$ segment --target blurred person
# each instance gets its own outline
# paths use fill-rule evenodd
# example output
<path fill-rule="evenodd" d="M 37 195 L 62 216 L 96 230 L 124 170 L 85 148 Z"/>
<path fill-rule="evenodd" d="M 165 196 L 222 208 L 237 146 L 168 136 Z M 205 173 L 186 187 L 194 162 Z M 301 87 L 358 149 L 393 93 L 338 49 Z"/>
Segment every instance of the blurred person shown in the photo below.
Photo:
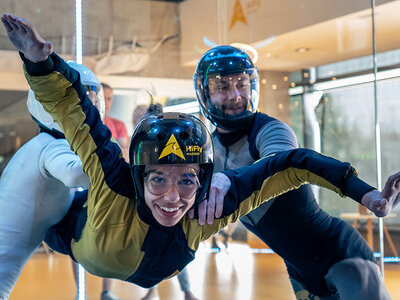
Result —
<path fill-rule="evenodd" d="M 129 144 L 129 139 L 126 128 L 124 122 L 109 116 L 109 112 L 112 106 L 113 100 L 113 90 L 111 86 L 105 83 L 101 83 L 103 88 L 104 95 L 105 101 L 105 112 L 104 123 L 110 130 L 113 136 L 121 147 L 124 158 L 127 160 L 129 156 L 128 154 Z"/>

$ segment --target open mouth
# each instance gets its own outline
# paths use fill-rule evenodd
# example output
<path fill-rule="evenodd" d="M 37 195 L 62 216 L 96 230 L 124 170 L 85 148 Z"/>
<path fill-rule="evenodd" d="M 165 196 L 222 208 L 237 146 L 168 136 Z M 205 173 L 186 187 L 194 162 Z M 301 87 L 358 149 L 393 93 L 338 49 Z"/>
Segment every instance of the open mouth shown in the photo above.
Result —
<path fill-rule="evenodd" d="M 162 216 L 169 217 L 174 217 L 178 215 L 181 209 L 181 207 L 169 207 L 156 205 L 158 211 Z"/>

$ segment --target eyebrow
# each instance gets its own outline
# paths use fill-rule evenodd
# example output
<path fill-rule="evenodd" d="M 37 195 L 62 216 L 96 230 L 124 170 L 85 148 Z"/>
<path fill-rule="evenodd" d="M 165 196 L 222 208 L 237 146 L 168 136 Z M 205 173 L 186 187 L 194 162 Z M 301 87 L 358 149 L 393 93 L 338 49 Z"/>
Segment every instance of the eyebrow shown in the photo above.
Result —
<path fill-rule="evenodd" d="M 158 175 L 166 175 L 167 173 L 160 171 L 149 169 L 151 170 L 145 171 L 145 175 L 147 176 L 151 173 L 156 173 Z M 195 172 L 188 171 L 183 173 L 180 175 L 194 177 L 198 177 L 199 175 L 194 171 Z"/>

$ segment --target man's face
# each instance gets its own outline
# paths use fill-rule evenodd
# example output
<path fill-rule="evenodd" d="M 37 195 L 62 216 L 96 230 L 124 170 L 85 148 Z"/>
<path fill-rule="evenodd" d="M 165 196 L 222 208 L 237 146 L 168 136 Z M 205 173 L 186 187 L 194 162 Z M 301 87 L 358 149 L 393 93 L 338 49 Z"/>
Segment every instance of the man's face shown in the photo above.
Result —
<path fill-rule="evenodd" d="M 104 88 L 103 90 L 105 101 L 105 115 L 107 118 L 109 110 L 111 109 L 113 98 L 113 92 L 112 90 L 108 88 Z"/>
<path fill-rule="evenodd" d="M 235 115 L 242 113 L 246 109 L 250 102 L 251 92 L 251 85 L 250 78 L 248 74 L 230 74 L 232 75 L 220 76 L 216 76 L 208 79 L 209 87 L 209 91 L 211 103 L 214 107 L 222 111 L 226 114 Z"/>

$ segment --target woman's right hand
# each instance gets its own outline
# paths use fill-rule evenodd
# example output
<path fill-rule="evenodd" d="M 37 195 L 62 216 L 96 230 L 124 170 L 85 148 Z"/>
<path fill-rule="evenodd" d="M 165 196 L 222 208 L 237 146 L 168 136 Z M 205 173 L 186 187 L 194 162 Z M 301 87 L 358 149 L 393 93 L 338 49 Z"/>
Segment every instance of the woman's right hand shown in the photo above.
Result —
<path fill-rule="evenodd" d="M 45 61 L 48 57 L 53 51 L 53 47 L 51 42 L 45 41 L 39 34 L 32 24 L 28 21 L 10 14 L 2 14 L 1 20 L 7 32 L 9 38 L 12 43 L 16 48 L 19 51 L 23 54 L 25 58 L 34 63 Z"/>

